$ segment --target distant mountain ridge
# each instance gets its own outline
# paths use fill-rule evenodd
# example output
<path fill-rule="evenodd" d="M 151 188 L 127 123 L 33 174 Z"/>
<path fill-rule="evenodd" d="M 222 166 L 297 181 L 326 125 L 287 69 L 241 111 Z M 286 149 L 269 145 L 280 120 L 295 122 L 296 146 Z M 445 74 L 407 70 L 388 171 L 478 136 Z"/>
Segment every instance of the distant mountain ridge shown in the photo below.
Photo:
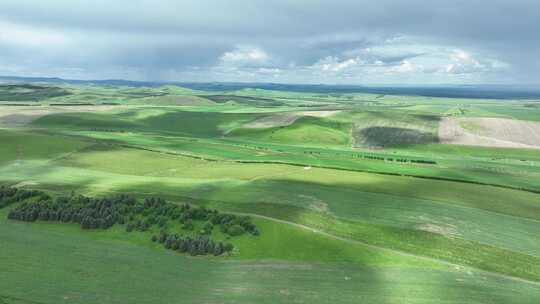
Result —
<path fill-rule="evenodd" d="M 62 84 L 87 84 L 140 87 L 153 87 L 167 85 L 175 85 L 197 90 L 216 91 L 234 91 L 247 88 L 299 92 L 309 92 L 326 94 L 331 93 L 365 93 L 395 95 L 411 95 L 431 97 L 466 98 L 511 99 L 540 99 L 540 86 L 485 85 L 453 85 L 379 86 L 347 85 L 309 84 L 251 83 L 225 82 L 158 82 L 125 80 L 119 79 L 97 80 L 81 80 L 65 79 L 54 77 L 34 77 L 0 76 L 0 83 L 39 83 Z"/>

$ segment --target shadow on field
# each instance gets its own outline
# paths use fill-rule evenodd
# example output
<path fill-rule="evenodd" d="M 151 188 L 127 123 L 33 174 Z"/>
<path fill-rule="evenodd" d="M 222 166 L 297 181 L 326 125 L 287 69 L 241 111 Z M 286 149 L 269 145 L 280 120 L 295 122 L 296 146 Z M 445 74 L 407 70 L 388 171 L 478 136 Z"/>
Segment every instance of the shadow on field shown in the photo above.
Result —
<path fill-rule="evenodd" d="M 303 301 L 310 299 L 318 303 L 331 303 L 338 298 L 340 303 L 356 303 L 360 300 L 370 303 L 396 303 L 386 299 L 386 295 L 391 293 L 385 282 L 388 278 L 381 277 L 379 273 L 378 260 L 386 258 L 386 254 L 365 246 L 357 255 L 351 256 L 351 246 L 356 247 L 364 245 L 347 242 L 318 233 L 312 232 L 317 220 L 308 209 L 283 204 L 261 203 L 244 203 L 219 199 L 223 192 L 222 188 L 205 186 L 198 189 L 182 189 L 159 183 L 146 183 L 115 190 L 115 192 L 129 193 L 141 197 L 158 195 L 176 203 L 189 203 L 216 209 L 224 212 L 247 213 L 304 225 L 307 218 L 315 219 L 311 228 L 290 226 L 291 224 L 268 221 L 258 240 L 264 248 L 268 248 L 268 255 L 249 262 L 252 266 L 248 269 L 249 282 L 240 280 L 230 286 L 231 290 L 244 288 L 246 284 L 258 290 L 258 294 L 274 294 L 277 298 L 281 297 Z M 272 283 L 268 284 L 269 268 L 277 268 L 272 271 Z M 269 231 L 271 223 L 284 226 Z M 266 266 L 260 264 L 264 261 L 274 261 Z M 299 235 L 306 235 L 310 239 L 299 239 Z M 286 233 L 292 229 L 298 231 L 292 234 Z M 231 270 L 237 272 L 246 267 Z M 246 196 L 256 196 L 256 193 L 251 193 Z M 327 244 L 325 240 L 331 240 L 332 244 Z M 335 293 L 339 288 L 339 296 Z M 301 267 L 294 271 L 294 267 Z M 298 273 L 290 277 L 293 272 Z"/>
<path fill-rule="evenodd" d="M 421 144 L 438 143 L 438 138 L 436 134 L 428 132 L 423 132 L 418 130 L 405 128 L 376 126 L 378 127 L 369 127 L 353 131 L 356 146 L 360 147 L 379 148 L 383 148 L 392 147 L 400 145 Z"/>
<path fill-rule="evenodd" d="M 200 112 L 179 111 L 175 111 L 145 118 L 138 121 L 144 127 L 144 131 L 158 132 L 164 134 L 172 134 L 186 136 L 192 136 L 206 138 L 218 137 L 222 136 L 227 129 L 237 124 L 245 123 L 261 116 L 263 114 L 241 113 Z"/>

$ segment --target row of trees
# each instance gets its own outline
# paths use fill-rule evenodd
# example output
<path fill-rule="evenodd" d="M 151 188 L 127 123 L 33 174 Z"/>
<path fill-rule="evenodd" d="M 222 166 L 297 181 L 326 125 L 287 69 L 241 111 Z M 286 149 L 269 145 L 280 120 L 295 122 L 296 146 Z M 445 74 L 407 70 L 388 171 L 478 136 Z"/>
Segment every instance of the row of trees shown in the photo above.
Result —
<path fill-rule="evenodd" d="M 177 234 L 168 234 L 165 232 L 161 232 L 159 236 L 155 235 L 152 236 L 152 241 L 162 243 L 165 248 L 183 253 L 188 253 L 193 256 L 200 255 L 211 255 L 218 256 L 233 250 L 233 245 L 229 243 L 224 244 L 223 242 L 215 242 L 206 236 L 198 236 L 194 238 L 189 237 L 183 238 Z"/>
<path fill-rule="evenodd" d="M 435 161 L 430 160 L 414 159 L 395 159 L 391 157 L 387 157 L 372 155 L 352 154 L 353 159 L 354 158 L 358 158 L 374 160 L 387 161 L 395 161 L 405 163 L 409 162 L 411 163 L 428 164 L 432 164 L 434 165 L 438 163 Z M 302 153 L 307 154 L 321 154 L 320 152 L 312 151 L 305 151 Z M 337 153 L 336 152 L 336 156 L 343 155 Z"/>
<path fill-rule="evenodd" d="M 48 197 L 45 199 L 34 202 L 25 202 L 14 209 L 8 214 L 8 218 L 18 220 L 32 222 L 37 220 L 79 223 L 83 229 L 107 229 L 118 223 L 122 224 L 126 215 L 131 211 L 129 207 L 135 203 L 134 199 L 126 195 L 120 195 L 115 197 L 103 198 L 91 198 L 83 196 L 59 197 L 55 199 Z"/>
<path fill-rule="evenodd" d="M 2 208 L 12 204 L 27 200 L 32 197 L 39 196 L 42 198 L 46 198 L 48 197 L 45 193 L 35 190 L 29 190 L 21 189 L 13 187 L 0 186 L 0 208 Z"/>

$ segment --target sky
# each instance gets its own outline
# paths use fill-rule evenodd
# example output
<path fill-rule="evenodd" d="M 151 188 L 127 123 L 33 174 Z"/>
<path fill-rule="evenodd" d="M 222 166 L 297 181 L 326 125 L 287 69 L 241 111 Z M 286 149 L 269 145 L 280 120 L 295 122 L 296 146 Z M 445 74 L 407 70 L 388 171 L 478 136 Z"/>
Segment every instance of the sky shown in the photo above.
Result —
<path fill-rule="evenodd" d="M 88 1 L 66 0 L 0 0 L 0 75 L 43 77 L 60 77 L 70 79 L 119 79 L 149 81 L 208 82 L 261 82 L 284 83 L 385 85 L 450 84 L 540 84 L 540 1 L 536 0 L 331 0 L 96 0 Z"/>

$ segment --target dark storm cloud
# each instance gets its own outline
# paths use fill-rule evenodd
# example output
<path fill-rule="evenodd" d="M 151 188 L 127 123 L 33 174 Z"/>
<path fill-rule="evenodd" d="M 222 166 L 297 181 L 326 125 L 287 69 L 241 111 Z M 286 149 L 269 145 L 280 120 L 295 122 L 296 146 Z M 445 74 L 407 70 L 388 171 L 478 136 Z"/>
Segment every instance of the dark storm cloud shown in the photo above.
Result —
<path fill-rule="evenodd" d="M 436 73 L 439 81 L 520 81 L 539 82 L 540 24 L 537 20 L 540 9 L 540 1 L 527 0 L 509 1 L 496 0 L 442 1 L 415 0 L 343 1 L 283 0 L 267 1 L 247 0 L 225 1 L 174 1 L 170 0 L 82 1 L 2 0 L 0 4 L 0 73 L 15 71 L 42 74 L 67 72 L 59 76 L 96 77 L 105 78 L 117 75 L 130 78 L 195 77 L 206 79 L 218 75 L 223 78 L 211 80 L 266 80 L 271 75 L 282 81 L 320 82 L 365 81 L 399 82 L 400 76 L 406 73 L 415 81 L 422 82 L 426 73 Z M 386 75 L 384 79 L 366 77 L 369 73 Z M 454 80 L 455 75 L 463 75 Z"/>

